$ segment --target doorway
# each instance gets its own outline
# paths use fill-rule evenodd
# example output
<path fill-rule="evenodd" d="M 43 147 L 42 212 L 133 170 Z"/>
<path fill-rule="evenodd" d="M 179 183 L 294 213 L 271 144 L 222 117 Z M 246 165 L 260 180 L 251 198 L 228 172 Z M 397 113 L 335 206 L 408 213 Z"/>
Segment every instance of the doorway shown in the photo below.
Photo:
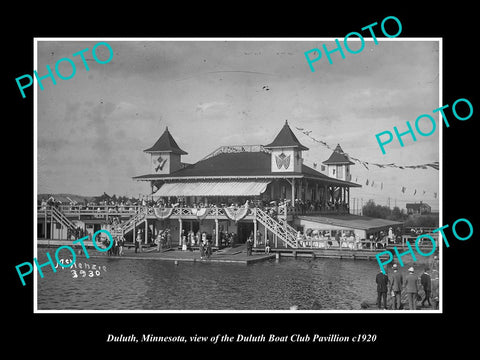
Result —
<path fill-rule="evenodd" d="M 238 222 L 237 226 L 238 236 L 238 243 L 242 243 L 241 244 L 245 243 L 249 236 L 253 231 L 254 230 L 254 226 L 253 222 Z"/>

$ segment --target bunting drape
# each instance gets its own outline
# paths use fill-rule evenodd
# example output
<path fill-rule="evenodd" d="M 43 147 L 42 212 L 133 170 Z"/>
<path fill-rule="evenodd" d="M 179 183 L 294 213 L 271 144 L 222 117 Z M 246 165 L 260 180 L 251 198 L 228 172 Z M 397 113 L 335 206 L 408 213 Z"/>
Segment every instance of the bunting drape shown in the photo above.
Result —
<path fill-rule="evenodd" d="M 224 208 L 226 216 L 231 220 L 235 221 L 236 222 L 241 220 L 247 215 L 248 211 L 248 207 L 242 207 L 238 208 L 234 207 L 226 207 Z"/>
<path fill-rule="evenodd" d="M 340 151 L 326 143 L 325 141 L 319 140 L 310 135 L 311 130 L 306 130 L 297 126 L 296 129 L 300 131 L 307 136 L 312 140 L 320 144 L 329 149 L 340 153 L 346 156 L 353 161 L 363 165 L 369 171 L 369 165 L 373 165 L 381 168 L 392 167 L 390 168 L 409 169 L 426 169 L 431 168 L 439 171 L 439 162 L 437 161 L 422 164 L 414 165 L 399 165 L 395 163 L 381 164 L 362 160 L 354 157 L 342 151 Z"/>
<path fill-rule="evenodd" d="M 414 165 L 401 165 L 394 163 L 384 163 L 384 164 L 367 161 L 354 157 L 340 150 L 335 147 L 330 145 L 324 141 L 317 139 L 310 135 L 313 131 L 298 127 L 295 128 L 300 131 L 307 136 L 313 141 L 320 144 L 325 147 L 331 150 L 347 156 L 351 160 L 364 166 L 368 170 L 370 170 L 369 166 L 375 166 L 379 168 L 397 168 L 402 170 L 407 169 L 422 169 L 426 170 L 430 168 L 439 171 L 439 162 L 437 161 L 422 164 Z M 366 178 L 365 181 L 365 185 L 368 186 L 374 187 L 375 180 Z M 404 195 L 408 189 L 404 186 L 401 186 L 401 191 Z M 413 189 L 413 194 L 415 197 L 417 193 L 417 189 Z M 380 190 L 383 190 L 383 181 L 380 185 Z M 437 193 L 433 192 L 434 198 L 437 198 Z M 423 190 L 423 195 L 425 195 L 427 191 Z M 355 182 L 358 182 L 358 176 L 355 180 Z"/>
<path fill-rule="evenodd" d="M 173 211 L 173 208 L 158 208 L 154 207 L 154 212 L 156 217 L 163 220 L 168 218 L 172 215 Z"/>

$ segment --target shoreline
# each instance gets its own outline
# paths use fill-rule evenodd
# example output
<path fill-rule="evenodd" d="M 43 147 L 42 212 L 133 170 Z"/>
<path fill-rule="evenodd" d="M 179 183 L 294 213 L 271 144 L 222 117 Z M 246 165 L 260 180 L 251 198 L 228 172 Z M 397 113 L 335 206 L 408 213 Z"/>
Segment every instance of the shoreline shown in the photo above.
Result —
<path fill-rule="evenodd" d="M 157 246 L 142 246 L 142 251 L 135 252 L 133 246 L 124 247 L 122 256 L 118 255 L 110 255 L 106 252 L 100 252 L 96 250 L 91 241 L 85 241 L 84 244 L 89 252 L 89 257 L 96 258 L 124 259 L 135 260 L 158 260 L 180 262 L 221 263 L 228 263 L 247 264 L 274 259 L 278 260 L 283 257 L 319 259 L 324 258 L 376 261 L 376 255 L 387 249 L 376 250 L 362 249 L 353 250 L 349 249 L 317 249 L 301 248 L 297 249 L 289 248 L 272 248 L 269 253 L 265 253 L 263 248 L 254 248 L 251 255 L 246 255 L 246 244 L 240 244 L 232 248 L 214 249 L 210 258 L 201 259 L 199 249 L 194 249 L 182 250 L 178 247 L 157 251 Z M 80 245 L 72 245 L 72 242 L 67 240 L 49 240 L 39 239 L 37 242 L 37 248 L 52 248 L 65 245 L 69 245 L 74 248 L 78 256 L 86 258 L 82 251 Z M 403 262 L 415 266 L 429 264 L 434 255 L 439 255 L 436 253 L 426 257 L 418 256 L 415 262 L 411 257 L 411 255 L 407 255 Z"/>

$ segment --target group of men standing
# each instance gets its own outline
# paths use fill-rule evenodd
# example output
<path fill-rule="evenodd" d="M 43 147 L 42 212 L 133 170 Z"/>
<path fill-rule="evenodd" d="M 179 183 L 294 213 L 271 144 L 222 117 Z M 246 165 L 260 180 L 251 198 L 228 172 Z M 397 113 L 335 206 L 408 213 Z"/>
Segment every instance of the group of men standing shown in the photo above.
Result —
<path fill-rule="evenodd" d="M 420 284 L 423 288 L 425 295 L 422 301 L 422 308 L 426 301 L 431 308 L 432 305 L 430 301 L 432 286 L 431 278 L 428 267 L 425 268 L 423 273 L 419 279 L 415 274 L 413 266 L 408 269 L 408 275 L 404 276 L 400 271 L 399 273 L 397 264 L 393 264 L 393 273 L 390 278 L 381 271 L 376 275 L 377 291 L 377 305 L 380 310 L 382 307 L 382 298 L 383 300 L 383 308 L 387 310 L 387 294 L 389 289 L 393 300 L 393 309 L 396 310 L 401 308 L 401 304 L 402 290 L 405 290 L 407 297 L 410 310 L 416 310 L 416 305 L 419 295 L 419 281 L 420 279 Z M 390 289 L 387 287 L 390 283 Z"/>

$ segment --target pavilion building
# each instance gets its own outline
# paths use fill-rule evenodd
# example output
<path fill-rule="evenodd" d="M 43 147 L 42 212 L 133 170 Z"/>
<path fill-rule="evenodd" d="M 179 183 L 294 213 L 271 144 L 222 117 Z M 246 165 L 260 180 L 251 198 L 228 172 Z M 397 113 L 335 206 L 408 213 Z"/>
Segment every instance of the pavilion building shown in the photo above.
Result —
<path fill-rule="evenodd" d="M 134 180 L 149 182 L 151 191 L 149 196 L 163 206 L 153 207 L 143 215 L 139 214 L 132 222 L 132 228 L 144 225 L 147 232 L 154 235 L 158 229 L 169 228 L 173 238 L 181 243 L 182 236 L 191 231 L 208 232 L 216 246 L 221 245 L 221 235 L 225 232 L 237 234 L 239 242 L 243 242 L 253 232 L 257 244 L 257 234 L 264 239 L 268 236 L 278 246 L 295 246 L 296 229 L 302 226 L 300 216 L 335 214 L 339 216 L 349 214 L 350 189 L 362 186 L 351 181 L 350 168 L 351 162 L 338 145 L 330 158 L 324 162 L 328 167 L 328 176 L 304 164 L 302 152 L 309 149 L 301 144 L 286 121 L 284 125 L 273 141 L 265 145 L 244 145 L 222 146 L 194 164 L 184 164 L 180 156 L 188 154 L 179 147 L 167 128 L 153 146 L 145 150 L 151 156 L 151 173 L 134 177 Z"/>
<path fill-rule="evenodd" d="M 143 151 L 150 155 L 151 170 L 148 174 L 137 176 L 133 180 L 150 183 L 150 192 L 144 198 L 150 201 L 137 205 L 111 205 L 95 206 L 63 205 L 55 206 L 39 205 L 37 209 L 38 230 L 39 236 L 45 239 L 69 239 L 80 230 L 84 234 L 91 235 L 98 229 L 108 229 L 114 236 L 123 235 L 131 246 L 136 239 L 138 231 L 144 234 L 142 242 L 146 244 L 152 242 L 162 230 L 169 229 L 171 246 L 181 245 L 191 233 L 201 233 L 211 239 L 214 246 L 223 247 L 226 233 L 235 237 L 237 243 L 243 243 L 252 234 L 255 246 L 264 244 L 267 237 L 274 248 L 298 248 L 303 246 L 299 241 L 298 231 L 305 233 L 320 232 L 327 237 L 354 237 L 359 241 L 384 234 L 392 227 L 398 228 L 401 223 L 383 219 L 378 219 L 349 214 L 350 190 L 361 185 L 351 182 L 350 166 L 354 164 L 338 144 L 328 159 L 322 163 L 326 166 L 325 174 L 304 164 L 302 153 L 309 150 L 297 138 L 286 121 L 271 143 L 264 145 L 243 145 L 221 146 L 194 164 L 182 163 L 182 156 L 188 154 L 177 143 L 167 128 L 152 146 Z"/>

